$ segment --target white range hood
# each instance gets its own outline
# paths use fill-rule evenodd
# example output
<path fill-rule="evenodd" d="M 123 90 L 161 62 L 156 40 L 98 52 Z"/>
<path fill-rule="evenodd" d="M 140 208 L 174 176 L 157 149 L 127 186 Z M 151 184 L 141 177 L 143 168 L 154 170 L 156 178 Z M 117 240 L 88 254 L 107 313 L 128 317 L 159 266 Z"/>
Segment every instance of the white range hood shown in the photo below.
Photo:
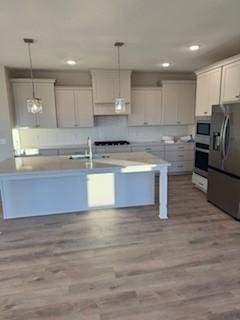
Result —
<path fill-rule="evenodd" d="M 93 93 L 94 115 L 119 115 L 115 111 L 115 100 L 118 95 L 119 87 L 118 70 L 112 69 L 94 69 L 90 70 L 92 77 Z M 125 101 L 126 105 L 126 112 L 119 114 L 121 115 L 125 114 L 126 115 L 131 113 L 131 76 L 132 70 L 121 70 L 121 94 Z"/>

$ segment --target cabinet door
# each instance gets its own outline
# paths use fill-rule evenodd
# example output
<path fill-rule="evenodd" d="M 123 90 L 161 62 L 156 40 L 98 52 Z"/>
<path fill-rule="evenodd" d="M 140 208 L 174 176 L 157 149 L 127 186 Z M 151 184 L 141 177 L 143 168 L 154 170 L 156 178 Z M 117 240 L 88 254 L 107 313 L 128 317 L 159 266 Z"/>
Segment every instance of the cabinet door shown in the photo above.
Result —
<path fill-rule="evenodd" d="M 211 115 L 211 113 L 212 105 L 217 104 L 219 104 L 220 100 L 220 96 L 221 74 L 221 68 L 217 68 L 208 72 L 206 72 L 197 76 L 196 102 L 196 115 L 198 116 Z"/>
<path fill-rule="evenodd" d="M 116 82 L 115 84 L 116 76 L 114 72 L 110 71 L 108 72 L 103 72 L 102 71 L 101 76 L 96 75 L 93 79 L 94 79 L 93 83 L 94 87 L 94 102 L 97 103 L 114 103 L 116 97 L 115 92 Z"/>
<path fill-rule="evenodd" d="M 92 90 L 90 89 L 83 89 L 85 88 L 77 90 L 74 91 L 75 99 L 75 104 L 77 121 L 77 125 L 80 127 L 92 127 L 94 122 L 93 119 L 93 107 Z"/>
<path fill-rule="evenodd" d="M 32 98 L 32 87 L 30 82 L 13 82 L 12 86 L 13 90 L 13 96 L 15 108 L 16 116 L 16 124 L 17 126 L 21 126 L 36 127 L 38 124 L 36 115 L 29 113 L 27 109 L 27 99 Z"/>
<path fill-rule="evenodd" d="M 55 97 L 54 90 L 54 84 L 52 83 L 36 83 L 36 96 L 42 99 L 43 111 L 38 115 L 39 119 L 39 126 L 43 128 L 55 128 L 57 127 L 56 116 Z"/>
<path fill-rule="evenodd" d="M 195 101 L 195 82 L 191 82 L 189 83 L 185 83 L 179 84 L 179 97 L 177 113 L 177 122 L 180 124 L 193 124 L 194 122 Z"/>
<path fill-rule="evenodd" d="M 115 100 L 119 93 L 119 85 L 118 70 L 92 70 L 93 94 L 93 100 L 95 104 L 114 104 Z M 126 103 L 130 103 L 131 91 L 130 79 L 131 75 L 131 71 L 127 70 L 122 70 L 120 74 L 120 92 L 122 97 L 124 98 Z"/>
<path fill-rule="evenodd" d="M 128 117 L 128 125 L 131 126 L 142 126 L 144 123 L 144 118 L 145 98 L 145 91 L 140 89 L 133 89 L 131 95 L 132 106 L 131 107 L 131 113 Z"/>
<path fill-rule="evenodd" d="M 58 127 L 62 128 L 73 127 L 77 126 L 75 110 L 75 103 L 74 90 L 68 89 L 56 89 L 56 101 L 57 115 Z"/>
<path fill-rule="evenodd" d="M 162 94 L 161 89 L 148 89 L 146 90 L 145 91 L 145 99 L 144 118 L 144 123 L 148 125 L 159 125 L 161 124 L 162 112 Z"/>
<path fill-rule="evenodd" d="M 128 71 L 124 71 L 124 70 L 120 72 L 120 96 L 124 98 L 126 103 L 129 103 L 131 100 L 131 83 L 130 74 L 132 74 Z M 115 102 L 115 98 L 119 95 L 119 83 L 118 72 L 115 72 L 114 83 L 114 100 Z"/>
<path fill-rule="evenodd" d="M 238 101 L 240 98 L 240 61 L 233 63 L 227 65 L 223 67 L 223 72 L 222 91 L 222 96 L 221 98 L 222 102 Z"/>
<path fill-rule="evenodd" d="M 179 91 L 178 84 L 174 83 L 172 84 L 168 83 L 170 84 L 163 84 L 163 108 L 162 119 L 162 123 L 166 125 L 176 125 L 177 123 L 177 113 L 178 107 Z"/>

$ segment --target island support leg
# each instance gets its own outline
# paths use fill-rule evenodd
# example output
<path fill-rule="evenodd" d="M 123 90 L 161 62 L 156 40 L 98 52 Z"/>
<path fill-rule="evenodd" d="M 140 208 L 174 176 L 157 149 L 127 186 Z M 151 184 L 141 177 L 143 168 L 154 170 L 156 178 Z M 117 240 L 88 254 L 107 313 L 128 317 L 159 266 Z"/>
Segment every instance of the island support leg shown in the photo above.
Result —
<path fill-rule="evenodd" d="M 161 168 L 159 174 L 159 218 L 162 219 L 168 219 L 167 205 L 168 199 L 168 181 L 167 168 Z"/>

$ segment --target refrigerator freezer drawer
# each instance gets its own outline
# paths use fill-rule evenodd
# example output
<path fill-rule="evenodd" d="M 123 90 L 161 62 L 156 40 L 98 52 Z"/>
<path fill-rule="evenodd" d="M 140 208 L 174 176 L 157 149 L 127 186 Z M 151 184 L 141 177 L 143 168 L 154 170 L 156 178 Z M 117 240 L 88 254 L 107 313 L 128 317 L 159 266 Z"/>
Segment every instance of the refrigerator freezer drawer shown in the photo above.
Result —
<path fill-rule="evenodd" d="M 207 196 L 208 200 L 232 216 L 240 221 L 240 179 L 235 178 L 226 174 L 220 172 L 213 169 L 209 168 L 208 173 L 208 191 Z"/>

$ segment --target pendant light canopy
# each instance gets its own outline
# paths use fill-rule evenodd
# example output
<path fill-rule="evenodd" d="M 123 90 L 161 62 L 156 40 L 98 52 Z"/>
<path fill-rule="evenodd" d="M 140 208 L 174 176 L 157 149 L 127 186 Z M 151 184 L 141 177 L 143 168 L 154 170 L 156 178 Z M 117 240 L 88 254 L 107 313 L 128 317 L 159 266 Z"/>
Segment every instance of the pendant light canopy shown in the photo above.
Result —
<path fill-rule="evenodd" d="M 120 48 L 125 44 L 122 42 L 117 42 L 113 45 L 117 48 L 117 52 L 118 70 L 118 84 L 119 88 L 118 93 L 118 97 L 116 97 L 115 102 L 115 112 L 118 113 L 125 113 L 126 111 L 126 106 L 125 101 L 123 97 L 121 97 L 121 77 L 120 60 Z"/>
<path fill-rule="evenodd" d="M 28 48 L 29 61 L 30 69 L 30 73 L 32 89 L 32 97 L 28 99 L 27 100 L 27 106 L 28 112 L 35 114 L 42 113 L 42 101 L 41 99 L 36 97 L 35 92 L 33 76 L 32 60 L 31 53 L 31 47 L 30 47 L 34 42 L 34 40 L 29 38 L 25 38 L 24 41 L 27 44 Z"/>

